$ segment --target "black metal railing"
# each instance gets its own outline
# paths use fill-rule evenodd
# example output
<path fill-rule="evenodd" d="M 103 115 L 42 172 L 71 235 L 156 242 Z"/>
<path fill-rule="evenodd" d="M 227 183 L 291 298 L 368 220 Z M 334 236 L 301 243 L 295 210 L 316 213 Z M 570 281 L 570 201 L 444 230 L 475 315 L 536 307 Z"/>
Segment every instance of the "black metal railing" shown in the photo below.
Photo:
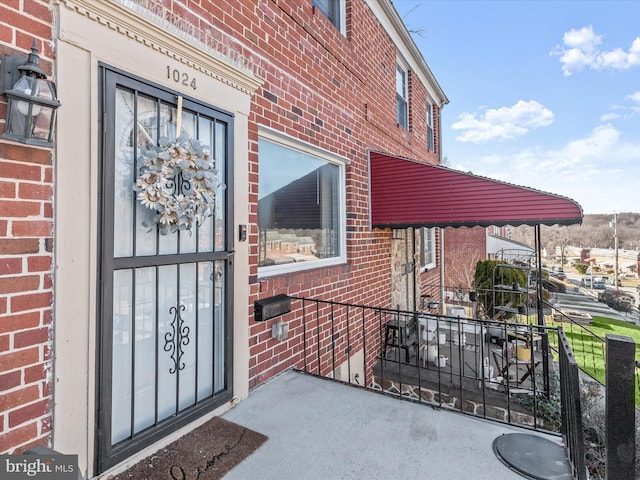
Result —
<path fill-rule="evenodd" d="M 585 324 L 582 319 L 576 316 L 557 309 L 547 303 L 546 304 L 552 312 L 550 318 L 553 323 L 562 325 L 568 344 L 571 348 L 580 369 L 601 384 L 605 384 L 604 358 L 605 360 L 605 339 L 600 336 L 589 328 L 589 323 Z M 559 348 L 557 340 L 551 345 L 555 349 Z"/>
<path fill-rule="evenodd" d="M 297 319 L 301 319 L 290 332 L 301 337 L 302 345 L 298 367 L 306 372 L 415 401 L 497 421 L 549 432 L 560 433 L 560 408 L 550 396 L 550 377 L 556 381 L 560 374 L 551 375 L 542 368 L 545 356 L 553 370 L 552 351 L 543 351 L 542 346 L 547 336 L 557 337 L 556 329 L 532 324 L 476 319 L 469 316 L 469 310 L 454 310 L 458 315 L 407 311 L 312 299 L 292 297 L 291 310 Z"/>
<path fill-rule="evenodd" d="M 422 296 L 438 309 L 433 311 L 445 311 L 440 302 L 441 298 L 444 305 L 453 306 L 458 305 L 466 308 L 471 312 L 476 313 L 475 299 L 488 298 L 492 300 L 492 311 L 482 313 L 493 315 L 494 319 L 509 322 L 530 323 L 534 325 L 539 325 L 542 318 L 544 326 L 552 326 L 563 325 L 567 339 L 576 357 L 580 369 L 604 386 L 605 380 L 604 362 L 605 354 L 605 339 L 596 333 L 580 318 L 576 316 L 579 312 L 575 311 L 570 314 L 562 310 L 556 308 L 546 300 L 541 301 L 543 312 L 539 315 L 533 287 L 520 288 L 516 291 L 472 289 L 467 287 L 457 286 L 442 286 L 435 283 L 426 285 L 423 289 L 427 294 Z M 549 332 L 549 346 L 553 352 L 557 352 L 558 348 L 557 336 L 553 328 Z M 423 308 L 429 303 L 423 300 Z"/>
<path fill-rule="evenodd" d="M 558 348 L 562 413 L 562 434 L 572 469 L 573 476 L 578 480 L 587 479 L 587 470 L 585 460 L 584 434 L 582 418 L 581 397 L 578 365 L 562 327 L 558 327 Z"/>

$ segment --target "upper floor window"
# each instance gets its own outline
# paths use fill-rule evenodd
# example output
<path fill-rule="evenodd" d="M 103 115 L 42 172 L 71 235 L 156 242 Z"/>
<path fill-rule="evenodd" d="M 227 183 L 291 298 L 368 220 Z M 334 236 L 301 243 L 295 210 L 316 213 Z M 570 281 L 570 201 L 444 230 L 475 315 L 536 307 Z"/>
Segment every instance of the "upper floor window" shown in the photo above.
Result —
<path fill-rule="evenodd" d="M 397 116 L 396 123 L 406 129 L 408 126 L 408 105 L 407 82 L 407 72 L 400 64 L 396 64 L 396 110 Z"/>
<path fill-rule="evenodd" d="M 345 10 L 344 5 L 345 0 L 313 0 L 312 4 L 322 12 L 334 25 L 339 31 L 344 33 L 344 23 Z"/>
<path fill-rule="evenodd" d="M 436 267 L 435 236 L 435 228 L 421 228 L 420 257 L 421 270 L 427 270 Z"/>
<path fill-rule="evenodd" d="M 259 273 L 267 275 L 295 271 L 346 262 L 345 159 L 271 130 L 261 129 L 259 141 L 259 176 L 258 189 Z M 279 243 L 283 248 L 272 248 Z"/>
<path fill-rule="evenodd" d="M 433 115 L 433 105 L 427 104 L 426 122 L 427 130 L 427 146 L 429 151 L 435 152 L 434 141 Z"/>

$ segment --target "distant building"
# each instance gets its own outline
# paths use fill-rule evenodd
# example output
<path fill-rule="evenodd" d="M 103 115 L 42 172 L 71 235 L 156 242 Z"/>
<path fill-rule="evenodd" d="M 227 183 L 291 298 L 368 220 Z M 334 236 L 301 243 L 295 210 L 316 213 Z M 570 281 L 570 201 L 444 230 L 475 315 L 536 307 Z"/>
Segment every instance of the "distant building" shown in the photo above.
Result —
<path fill-rule="evenodd" d="M 571 259 L 592 265 L 599 271 L 609 273 L 613 273 L 615 269 L 615 249 L 597 248 L 590 248 L 570 246 L 565 248 L 565 254 L 568 259 Z M 618 274 L 637 277 L 640 266 L 640 250 L 634 250 L 618 249 Z"/>
<path fill-rule="evenodd" d="M 266 240 L 263 242 L 264 250 L 260 252 L 260 264 L 265 266 L 270 265 L 275 265 L 296 262 L 317 260 L 316 252 L 316 241 L 310 236 L 298 236 L 292 233 L 281 233 L 275 230 L 268 230 L 266 233 Z M 322 235 L 321 230 L 318 234 Z"/>

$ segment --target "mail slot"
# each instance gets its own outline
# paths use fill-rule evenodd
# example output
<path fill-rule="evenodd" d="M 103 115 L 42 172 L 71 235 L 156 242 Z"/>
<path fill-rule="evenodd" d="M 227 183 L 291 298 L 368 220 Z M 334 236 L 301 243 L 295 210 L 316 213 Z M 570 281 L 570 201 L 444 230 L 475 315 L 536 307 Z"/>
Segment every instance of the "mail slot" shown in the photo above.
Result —
<path fill-rule="evenodd" d="M 269 298 L 257 300 L 254 303 L 254 309 L 255 321 L 260 322 L 285 314 L 291 311 L 290 299 L 291 298 L 284 294 L 280 294 Z"/>

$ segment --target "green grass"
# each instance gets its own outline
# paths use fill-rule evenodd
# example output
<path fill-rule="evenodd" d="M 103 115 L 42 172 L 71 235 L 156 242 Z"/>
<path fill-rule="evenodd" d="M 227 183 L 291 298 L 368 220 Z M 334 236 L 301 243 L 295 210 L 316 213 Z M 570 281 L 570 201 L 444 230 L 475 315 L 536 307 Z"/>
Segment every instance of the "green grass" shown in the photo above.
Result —
<path fill-rule="evenodd" d="M 586 326 L 586 330 L 566 322 L 561 323 L 555 322 L 550 322 L 549 326 L 562 326 L 578 364 L 580 368 L 600 382 L 605 383 L 605 340 L 607 334 L 619 335 L 632 338 L 636 344 L 636 360 L 640 360 L 640 328 L 631 323 L 600 316 L 594 316 L 592 325 Z M 640 407 L 640 390 L 636 387 L 636 405 Z M 553 334 L 554 338 L 550 338 L 550 342 L 554 348 L 557 348 L 557 338 Z M 636 385 L 640 379 L 636 369 Z M 597 335 L 600 339 L 593 336 Z"/>

